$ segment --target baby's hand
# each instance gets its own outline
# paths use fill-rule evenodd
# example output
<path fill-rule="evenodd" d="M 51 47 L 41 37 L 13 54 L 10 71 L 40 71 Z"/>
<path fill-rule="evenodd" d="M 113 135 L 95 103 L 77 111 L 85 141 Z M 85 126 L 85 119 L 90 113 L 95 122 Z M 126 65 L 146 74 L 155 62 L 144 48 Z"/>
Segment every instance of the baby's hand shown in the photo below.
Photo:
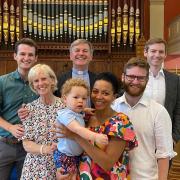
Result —
<path fill-rule="evenodd" d="M 94 115 L 95 111 L 95 109 L 91 108 L 84 108 L 84 110 L 85 114 L 92 115 Z"/>
<path fill-rule="evenodd" d="M 95 142 L 98 144 L 107 145 L 108 143 L 108 139 L 107 135 L 103 134 L 96 134 L 95 137 Z"/>
<path fill-rule="evenodd" d="M 93 115 L 94 117 L 95 111 L 95 109 L 91 108 L 85 108 L 84 110 L 85 114 L 85 118 L 84 116 L 85 121 L 88 121 Z"/>

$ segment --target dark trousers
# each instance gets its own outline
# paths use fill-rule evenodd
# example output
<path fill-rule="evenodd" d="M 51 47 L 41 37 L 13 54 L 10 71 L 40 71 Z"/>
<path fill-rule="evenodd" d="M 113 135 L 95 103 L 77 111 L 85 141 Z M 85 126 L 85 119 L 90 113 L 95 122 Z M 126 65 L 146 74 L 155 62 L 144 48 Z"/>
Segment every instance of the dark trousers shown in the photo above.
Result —
<path fill-rule="evenodd" d="M 22 143 L 16 144 L 8 144 L 4 142 L 0 141 L 0 179 L 3 180 L 9 180 L 10 178 L 11 172 L 14 165 L 16 166 L 17 173 L 17 177 L 18 179 L 19 180 L 21 176 L 21 173 L 24 161 L 26 154 L 26 153 L 23 147 Z"/>

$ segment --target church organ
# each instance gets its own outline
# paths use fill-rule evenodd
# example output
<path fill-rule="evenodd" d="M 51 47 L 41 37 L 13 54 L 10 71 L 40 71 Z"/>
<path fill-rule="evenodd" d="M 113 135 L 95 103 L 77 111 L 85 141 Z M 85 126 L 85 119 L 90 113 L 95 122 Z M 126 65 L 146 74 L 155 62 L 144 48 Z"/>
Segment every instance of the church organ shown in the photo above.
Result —
<path fill-rule="evenodd" d="M 37 42 L 39 49 L 39 62 L 49 64 L 55 71 L 58 74 L 71 68 L 71 63 L 69 60 L 69 53 L 68 49 L 71 42 L 76 39 L 83 38 L 88 40 L 93 43 L 94 49 L 94 60 L 90 65 L 90 69 L 95 72 L 107 71 L 111 71 L 120 77 L 123 65 L 130 57 L 136 55 L 135 47 L 139 40 L 144 34 L 144 18 L 146 18 L 146 14 L 144 10 L 145 1 L 141 0 L 0 0 L 0 74 L 6 73 L 16 68 L 16 62 L 13 61 L 13 49 L 16 41 L 23 37 L 29 37 L 33 39 Z"/>

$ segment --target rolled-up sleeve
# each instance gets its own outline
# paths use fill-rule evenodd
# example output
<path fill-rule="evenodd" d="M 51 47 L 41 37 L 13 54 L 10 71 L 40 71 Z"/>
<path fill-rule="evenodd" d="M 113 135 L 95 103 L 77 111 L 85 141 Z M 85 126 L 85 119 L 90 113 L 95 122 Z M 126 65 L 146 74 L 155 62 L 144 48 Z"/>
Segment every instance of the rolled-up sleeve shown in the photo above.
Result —
<path fill-rule="evenodd" d="M 157 114 L 155 121 L 155 135 L 156 153 L 156 157 L 159 158 L 167 158 L 169 157 L 170 159 L 174 157 L 176 154 L 177 153 L 173 151 L 173 147 L 172 130 L 172 125 L 170 117 L 166 109 L 162 106 L 158 113 Z"/>

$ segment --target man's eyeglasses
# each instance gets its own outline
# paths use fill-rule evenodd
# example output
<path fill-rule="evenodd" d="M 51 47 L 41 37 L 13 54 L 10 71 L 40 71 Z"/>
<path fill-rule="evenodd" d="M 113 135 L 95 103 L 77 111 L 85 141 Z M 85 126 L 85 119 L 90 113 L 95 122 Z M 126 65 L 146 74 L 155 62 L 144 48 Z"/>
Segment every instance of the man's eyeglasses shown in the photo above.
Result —
<path fill-rule="evenodd" d="M 133 80 L 137 79 L 137 81 L 141 82 L 145 82 L 147 80 L 147 76 L 139 76 L 131 75 L 127 75 L 125 74 L 126 79 L 129 81 L 135 81 Z"/>

